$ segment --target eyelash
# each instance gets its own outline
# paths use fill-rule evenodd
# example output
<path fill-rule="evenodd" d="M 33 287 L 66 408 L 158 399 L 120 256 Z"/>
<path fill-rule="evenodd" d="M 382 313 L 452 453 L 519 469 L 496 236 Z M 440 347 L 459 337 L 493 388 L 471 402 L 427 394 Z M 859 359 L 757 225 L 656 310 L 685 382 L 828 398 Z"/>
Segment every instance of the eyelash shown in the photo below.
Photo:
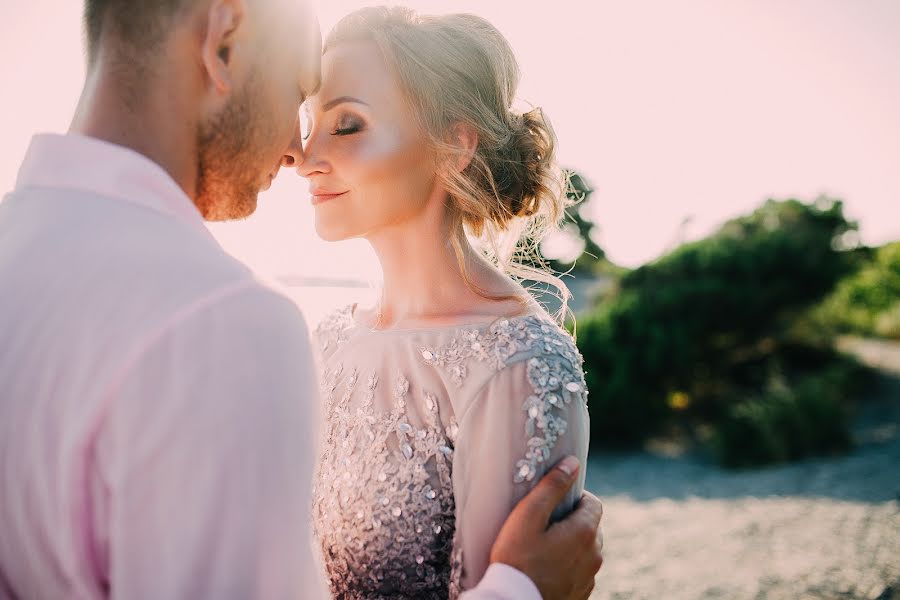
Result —
<path fill-rule="evenodd" d="M 351 135 L 359 132 L 363 130 L 363 125 L 354 122 L 353 124 L 347 127 L 337 127 L 331 131 L 331 135 L 344 136 Z M 312 129 L 311 126 L 307 131 L 306 135 L 301 138 L 305 141 L 310 137 Z M 342 120 L 338 122 L 344 121 Z"/>
<path fill-rule="evenodd" d="M 338 126 L 332 131 L 332 135 L 337 135 L 342 136 L 354 134 L 362 130 L 362 126 L 355 118 L 345 118 L 338 119 L 338 125 L 342 124 L 346 124 L 349 126 L 342 127 Z"/>
<path fill-rule="evenodd" d="M 337 135 L 341 136 L 350 135 L 358 132 L 362 130 L 358 125 L 354 125 L 346 128 L 336 128 L 333 132 L 332 130 L 332 135 Z"/>

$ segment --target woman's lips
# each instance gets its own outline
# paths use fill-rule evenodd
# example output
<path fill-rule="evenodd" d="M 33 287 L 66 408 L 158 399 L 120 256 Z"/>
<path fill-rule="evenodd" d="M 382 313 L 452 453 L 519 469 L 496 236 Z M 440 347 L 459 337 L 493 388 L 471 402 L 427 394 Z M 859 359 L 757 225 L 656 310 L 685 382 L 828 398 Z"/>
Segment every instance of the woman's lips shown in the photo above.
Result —
<path fill-rule="evenodd" d="M 328 201 L 337 198 L 346 194 L 348 192 L 334 193 L 317 192 L 312 194 L 312 205 L 314 206 Z"/>

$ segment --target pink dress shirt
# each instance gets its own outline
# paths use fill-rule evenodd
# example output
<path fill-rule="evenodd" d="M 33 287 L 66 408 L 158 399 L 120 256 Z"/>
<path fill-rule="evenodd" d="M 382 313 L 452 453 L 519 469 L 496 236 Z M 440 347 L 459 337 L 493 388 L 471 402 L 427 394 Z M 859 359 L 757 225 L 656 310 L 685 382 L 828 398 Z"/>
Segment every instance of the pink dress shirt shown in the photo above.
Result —
<path fill-rule="evenodd" d="M 259 282 L 247 268 L 226 254 L 211 237 L 190 199 L 157 164 L 127 149 L 87 137 L 44 135 L 33 138 L 14 189 L 0 206 L 0 598 L 271 599 L 324 597 L 322 575 L 310 543 L 310 493 L 319 402 L 306 325 L 292 302 Z M 539 600 L 538 590 L 525 575 L 507 566 L 494 564 L 466 600 L 508 599 Z"/>

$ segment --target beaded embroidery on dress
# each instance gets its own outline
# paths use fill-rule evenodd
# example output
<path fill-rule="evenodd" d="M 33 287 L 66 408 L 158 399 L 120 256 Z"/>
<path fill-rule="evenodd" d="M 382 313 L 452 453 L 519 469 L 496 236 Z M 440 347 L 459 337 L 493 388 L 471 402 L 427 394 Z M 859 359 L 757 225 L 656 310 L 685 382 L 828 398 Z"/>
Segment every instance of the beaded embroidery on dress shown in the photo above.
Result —
<path fill-rule="evenodd" d="M 499 320 L 487 325 L 423 330 L 372 332 L 356 325 L 350 307 L 331 314 L 316 329 L 316 343 L 322 354 L 323 435 L 313 492 L 314 530 L 335 599 L 455 598 L 465 586 L 467 570 L 483 571 L 487 549 L 474 541 L 481 530 L 500 527 L 494 513 L 508 512 L 507 505 L 524 494 L 551 463 L 554 453 L 561 450 L 586 455 L 587 433 L 586 390 L 580 356 L 570 335 L 538 314 Z M 494 491 L 470 489 L 478 462 L 470 459 L 469 448 L 484 442 L 485 433 L 475 434 L 483 422 L 495 422 L 511 430 L 507 442 L 497 455 L 511 457 L 496 466 L 507 474 Z M 504 390 L 506 379 L 525 392 L 514 398 L 484 397 L 483 389 Z"/>

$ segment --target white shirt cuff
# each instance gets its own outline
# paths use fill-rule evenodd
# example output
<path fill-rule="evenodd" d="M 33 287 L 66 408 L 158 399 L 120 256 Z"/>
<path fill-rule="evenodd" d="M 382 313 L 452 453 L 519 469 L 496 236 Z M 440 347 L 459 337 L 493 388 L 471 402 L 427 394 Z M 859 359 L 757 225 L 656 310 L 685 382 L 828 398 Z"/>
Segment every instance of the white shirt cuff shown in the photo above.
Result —
<path fill-rule="evenodd" d="M 508 565 L 500 563 L 491 563 L 475 590 L 488 596 L 512 600 L 542 600 L 541 594 L 532 580 L 522 572 Z"/>

